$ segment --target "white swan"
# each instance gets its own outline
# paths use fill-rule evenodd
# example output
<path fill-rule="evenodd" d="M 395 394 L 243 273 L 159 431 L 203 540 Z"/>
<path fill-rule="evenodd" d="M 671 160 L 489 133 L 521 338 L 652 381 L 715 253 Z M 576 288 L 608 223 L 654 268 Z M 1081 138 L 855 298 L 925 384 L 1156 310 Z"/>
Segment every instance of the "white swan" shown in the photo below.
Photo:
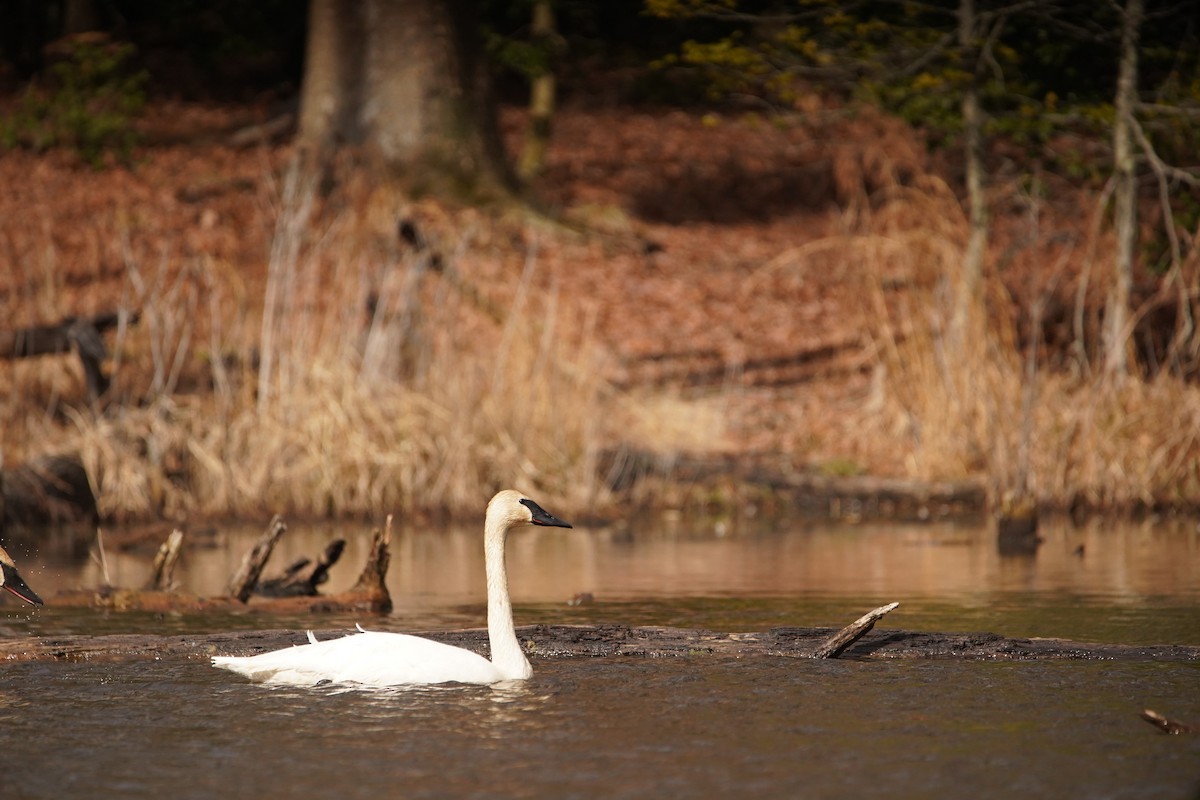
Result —
<path fill-rule="evenodd" d="M 26 585 L 19 573 L 13 560 L 5 550 L 0 546 L 0 588 L 8 591 L 17 597 L 33 605 L 43 605 L 42 599 Z"/>
<path fill-rule="evenodd" d="M 455 682 L 487 685 L 501 681 L 527 679 L 533 673 L 515 633 L 505 565 L 505 540 L 511 527 L 528 524 L 569 528 L 573 526 L 547 513 L 537 503 L 510 489 L 496 494 L 488 504 L 485 521 L 484 545 L 487 588 L 487 615 L 491 660 L 461 648 L 406 634 L 361 631 L 344 637 L 319 642 L 309 633 L 310 643 L 249 657 L 212 657 L 213 666 L 228 669 L 258 681 L 279 684 L 310 685 L 324 681 L 382 686 Z"/>

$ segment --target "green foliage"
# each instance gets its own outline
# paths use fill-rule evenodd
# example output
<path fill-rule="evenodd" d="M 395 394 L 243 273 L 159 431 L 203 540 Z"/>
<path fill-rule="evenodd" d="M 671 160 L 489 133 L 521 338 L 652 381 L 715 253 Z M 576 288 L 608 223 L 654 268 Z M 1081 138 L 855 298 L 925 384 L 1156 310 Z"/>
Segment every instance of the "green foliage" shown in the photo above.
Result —
<path fill-rule="evenodd" d="M 529 40 L 525 40 L 503 35 L 493 30 L 484 30 L 485 47 L 490 58 L 500 67 L 515 72 L 530 81 L 552 71 L 554 64 L 562 54 L 562 40 L 556 37 L 542 37 Z"/>
<path fill-rule="evenodd" d="M 146 74 L 130 67 L 136 52 L 134 46 L 96 37 L 80 37 L 67 44 L 61 56 L 50 68 L 45 87 L 33 84 L 27 88 L 16 111 L 0 128 L 0 143 L 9 148 L 21 146 L 40 151 L 55 147 L 69 147 L 93 167 L 101 167 L 105 153 L 111 152 L 127 161 L 138 138 L 132 122 L 144 107 Z"/>

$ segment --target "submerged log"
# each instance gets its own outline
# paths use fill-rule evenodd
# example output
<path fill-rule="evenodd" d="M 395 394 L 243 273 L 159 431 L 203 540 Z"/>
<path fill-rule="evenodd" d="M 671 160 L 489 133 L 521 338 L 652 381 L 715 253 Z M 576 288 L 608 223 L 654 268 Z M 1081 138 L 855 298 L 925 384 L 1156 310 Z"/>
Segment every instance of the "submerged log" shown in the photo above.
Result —
<path fill-rule="evenodd" d="M 836 630 L 825 628 L 777 628 L 763 632 L 724 633 L 692 629 L 611 625 L 538 625 L 518 627 L 518 636 L 533 659 L 592 657 L 767 657 L 811 659 L 819 648 Z M 844 654 L 858 660 L 917 659 L 1008 661 L 1055 660 L 1102 660 L 1200 662 L 1200 647 L 1175 645 L 1139 646 L 1071 642 L 1059 639 L 1007 638 L 988 633 L 963 634 L 873 630 Z M 171 657 L 205 659 L 213 655 L 251 655 L 309 641 L 303 631 L 270 630 L 199 635 L 73 635 L 0 639 L 0 660 L 123 660 L 135 657 Z M 466 630 L 420 633 L 425 637 L 481 652 L 487 652 L 487 630 Z M 342 629 L 317 632 L 320 640 L 353 632 Z"/>

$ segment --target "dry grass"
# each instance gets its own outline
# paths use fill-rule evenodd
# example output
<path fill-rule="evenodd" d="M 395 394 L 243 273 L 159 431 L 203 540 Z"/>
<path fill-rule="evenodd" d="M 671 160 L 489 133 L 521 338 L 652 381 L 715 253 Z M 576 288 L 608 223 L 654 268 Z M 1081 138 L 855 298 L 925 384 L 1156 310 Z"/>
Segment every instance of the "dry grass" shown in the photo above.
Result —
<path fill-rule="evenodd" d="M 377 187 L 340 184 L 335 197 L 320 197 L 307 177 L 287 168 L 285 148 L 254 159 L 220 150 L 158 154 L 135 173 L 71 175 L 36 162 L 54 182 L 18 179 L 20 165 L 0 163 L 28 216 L 5 228 L 4 309 L 16 326 L 125 306 L 141 310 L 141 323 L 111 339 L 117 384 L 103 413 L 70 408 L 84 394 L 75 363 L 64 359 L 0 362 L 0 414 L 6 467 L 45 453 L 80 452 L 93 477 L 102 512 L 113 519 L 238 514 L 369 514 L 413 508 L 473 513 L 497 487 L 516 484 L 570 514 L 609 500 L 595 473 L 601 451 L 622 442 L 659 453 L 778 450 L 798 464 L 925 479 L 985 476 L 996 500 L 1025 491 L 1052 506 L 1080 500 L 1101 505 L 1200 503 L 1200 391 L 1166 375 L 1149 382 L 1110 382 L 1069 364 L 1063 353 L 1094 355 L 1095 344 L 1058 344 L 1054 362 L 1029 359 L 1021 314 L 1052 294 L 1079 301 L 1093 327 L 1105 292 L 1107 233 L 1078 197 L 1027 214 L 1018 189 L 999 189 L 991 262 L 1010 271 L 988 276 L 987 310 L 976 310 L 971 334 L 954 347 L 945 335 L 968 227 L 960 203 L 917 140 L 897 123 L 868 114 L 842 132 L 703 127 L 687 121 L 648 117 L 613 148 L 611 130 L 583 116 L 562 140 L 586 140 L 557 162 L 559 199 L 567 207 L 597 198 L 621 211 L 619 232 L 577 237 L 552 226 L 417 205 Z M 730 375 L 720 385 L 614 389 L 605 381 L 645 356 L 691 350 L 715 353 Z M 861 335 L 869 342 L 828 374 L 777 389 L 742 381 L 739 366 L 757 357 L 800 356 Z M 443 260 L 397 245 L 394 225 L 401 209 L 420 218 Z M 731 169 L 746 197 L 708 179 L 717 169 Z M 705 164 L 708 151 L 746 154 L 739 164 Z M 782 151 L 789 170 L 768 180 Z M 738 214 L 743 201 L 763 220 Z"/>
<path fill-rule="evenodd" d="M 27 403 L 30 398 L 69 390 L 48 385 L 6 397 L 7 413 L 27 422 L 22 438 L 39 451 L 78 451 L 94 480 L 102 514 L 114 518 L 257 513 L 282 509 L 294 514 L 353 515 L 398 508 L 472 510 L 498 488 L 513 485 L 575 510 L 604 502 L 593 463 L 624 412 L 602 378 L 602 357 L 583 324 L 559 307 L 553 286 L 545 287 L 535 250 L 527 253 L 520 276 L 502 285 L 477 287 L 503 314 L 498 323 L 479 307 L 479 299 L 431 271 L 427 254 L 403 254 L 383 269 L 363 256 L 364 229 L 374 224 L 371 200 L 360 214 L 320 215 L 313 183 L 293 169 L 279 185 L 265 286 L 257 303 L 238 280 L 205 260 L 170 259 L 148 266 L 129 256 L 130 296 L 144 316 L 122 347 L 118 358 L 142 368 L 128 374 L 105 412 L 67 411 L 68 426 Z M 31 386 L 61 370 L 15 364 L 12 377 Z M 451 246 L 442 270 L 455 271 L 457 251 Z M 375 297 L 373 313 L 366 311 L 367 295 Z"/>
<path fill-rule="evenodd" d="M 1021 349 L 1012 321 L 1012 299 L 994 275 L 989 282 L 985 308 L 974 309 L 969 333 L 957 347 L 950 339 L 947 326 L 967 227 L 958 204 L 947 189 L 932 183 L 924 190 L 890 194 L 877 209 L 867 231 L 843 237 L 836 248 L 862 282 L 862 317 L 877 348 L 875 389 L 841 429 L 847 451 L 868 464 L 889 453 L 902 460 L 904 474 L 924 480 L 984 475 L 996 503 L 1027 495 L 1046 505 L 1063 507 L 1079 501 L 1091 506 L 1121 508 L 1197 503 L 1200 494 L 1200 388 L 1164 373 L 1150 381 L 1052 371 Z M 1089 259 L 1104 247 L 1081 248 Z M 1096 264 L 1092 274 L 1104 274 L 1104 264 Z"/>

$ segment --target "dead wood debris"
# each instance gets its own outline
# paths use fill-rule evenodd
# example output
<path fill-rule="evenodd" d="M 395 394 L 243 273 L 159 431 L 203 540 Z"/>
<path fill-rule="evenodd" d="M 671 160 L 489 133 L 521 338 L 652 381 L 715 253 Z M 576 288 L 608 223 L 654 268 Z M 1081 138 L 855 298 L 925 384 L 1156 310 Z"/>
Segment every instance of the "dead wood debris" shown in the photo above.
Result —
<path fill-rule="evenodd" d="M 384 529 L 375 531 L 366 563 L 355 585 L 347 591 L 323 596 L 316 588 L 327 580 L 329 569 L 340 559 L 346 540 L 339 539 L 330 544 L 315 562 L 305 559 L 289 566 L 280 576 L 262 581 L 260 577 L 276 544 L 288 527 L 277 514 L 264 533 L 243 559 L 226 596 L 200 597 L 176 592 L 172 573 L 181 551 L 184 533 L 174 530 L 157 552 L 152 576 L 144 589 L 113 587 L 105 577 L 105 584 L 96 588 L 61 592 L 49 601 L 53 606 L 88 606 L 120 610 L 191 612 L 251 610 L 285 614 L 313 612 L 350 612 L 387 613 L 393 608 L 386 584 L 386 575 L 390 557 L 390 540 L 392 517 L 388 516 Z M 103 566 L 104 552 L 102 535 L 98 532 L 98 559 Z"/>
<path fill-rule="evenodd" d="M 842 629 L 823 643 L 813 654 L 813 658 L 837 658 L 850 646 L 861 638 L 873 628 L 876 622 L 888 613 L 899 606 L 899 602 L 894 602 L 887 605 L 874 609 L 854 622 Z"/>

